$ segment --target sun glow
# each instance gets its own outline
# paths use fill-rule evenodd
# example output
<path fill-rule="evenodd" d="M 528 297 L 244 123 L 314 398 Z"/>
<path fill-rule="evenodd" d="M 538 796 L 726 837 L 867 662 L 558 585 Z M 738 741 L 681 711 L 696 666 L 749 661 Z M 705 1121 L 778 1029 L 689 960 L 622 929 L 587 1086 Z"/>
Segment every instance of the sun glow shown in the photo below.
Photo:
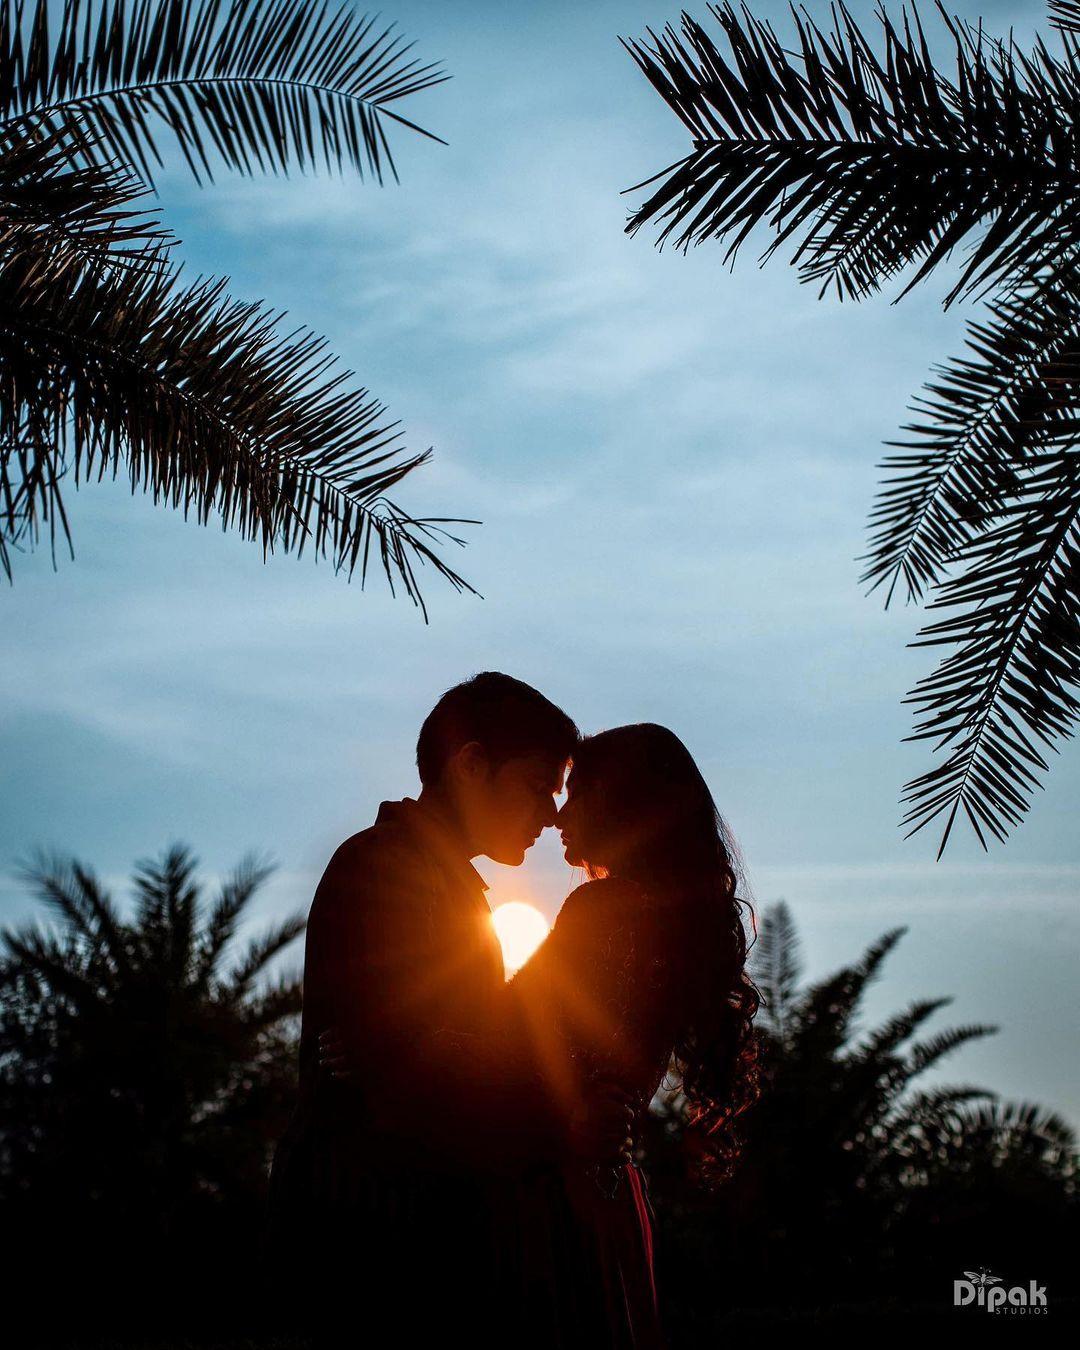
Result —
<path fill-rule="evenodd" d="M 512 975 L 523 965 L 546 938 L 550 926 L 544 916 L 533 906 L 525 902 L 511 901 L 500 905 L 492 911 L 492 922 L 502 949 L 506 976 Z"/>

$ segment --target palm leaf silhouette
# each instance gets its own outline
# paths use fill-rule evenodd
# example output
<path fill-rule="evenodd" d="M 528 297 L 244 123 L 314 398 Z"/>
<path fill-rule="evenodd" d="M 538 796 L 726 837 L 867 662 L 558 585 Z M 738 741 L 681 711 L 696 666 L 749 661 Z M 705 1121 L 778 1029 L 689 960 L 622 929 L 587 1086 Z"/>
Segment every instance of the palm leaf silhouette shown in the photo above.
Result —
<path fill-rule="evenodd" d="M 144 202 L 163 129 L 178 144 L 198 181 L 210 178 L 215 163 L 242 173 L 324 167 L 381 179 L 394 171 L 386 127 L 422 130 L 396 110 L 401 101 L 441 81 L 437 67 L 418 64 L 390 29 L 310 0 L 107 0 L 96 6 L 69 0 L 59 12 L 43 0 L 0 3 L 0 389 L 0 567 L 11 580 L 15 554 L 46 539 L 52 551 L 73 545 L 64 489 L 123 473 L 132 486 L 206 524 L 213 518 L 271 551 L 314 554 L 363 584 L 373 566 L 426 613 L 418 573 L 427 568 L 459 590 L 472 589 L 440 556 L 461 520 L 413 517 L 395 502 L 393 490 L 432 453 L 409 450 L 381 403 L 337 366 L 321 338 L 261 305 L 232 298 L 226 278 L 184 279 L 172 256 L 175 240 Z"/>
<path fill-rule="evenodd" d="M 732 1180 L 731 1221 L 739 1224 L 740 1240 L 784 1245 L 784 1260 L 766 1268 L 761 1301 L 773 1300 L 779 1271 L 806 1258 L 807 1244 L 834 1238 L 818 1269 L 836 1269 L 853 1241 L 868 1243 L 877 1263 L 893 1241 L 912 1241 L 921 1248 L 927 1239 L 927 1215 L 948 1213 L 947 1194 L 964 1211 L 983 1193 L 1041 1194 L 1053 1188 L 1062 1205 L 1070 1205 L 1076 1170 L 1074 1134 L 1053 1113 L 1021 1104 L 999 1102 L 984 1088 L 963 1084 L 918 1086 L 948 1055 L 995 1031 L 983 1025 L 924 1031 L 950 1000 L 926 997 L 860 1031 L 869 982 L 879 976 L 902 935 L 895 931 L 884 935 L 838 971 L 792 989 L 790 1017 L 795 1033 L 780 1037 L 767 1020 L 758 1022 L 764 1088 L 754 1110 L 747 1113 L 745 1154 Z M 766 906 L 760 918 L 761 933 L 781 923 L 789 941 L 797 934 L 788 907 Z M 669 1097 L 662 1127 L 667 1138 L 680 1108 L 677 1098 Z M 809 1300 L 817 1298 L 815 1280 L 807 1288 Z"/>
<path fill-rule="evenodd" d="M 724 35 L 720 45 L 692 18 L 624 45 L 693 139 L 692 153 L 647 182 L 652 192 L 629 218 L 630 233 L 651 222 L 680 248 L 720 239 L 730 262 L 758 225 L 773 233 L 761 261 L 787 244 L 801 279 L 859 300 L 907 272 L 900 296 L 960 251 L 960 275 L 944 300 L 989 295 L 988 317 L 968 327 L 968 354 L 941 369 L 912 407 L 917 417 L 884 465 L 890 472 L 870 517 L 871 537 L 863 579 L 891 600 L 899 587 L 936 614 L 914 643 L 947 650 L 939 666 L 908 695 L 916 714 L 912 739 L 930 741 L 938 757 L 904 787 L 908 834 L 940 821 L 939 858 L 961 816 L 984 848 L 1020 823 L 1048 767 L 1046 753 L 1072 734 L 1080 709 L 1080 192 L 1080 6 L 1065 0 L 1051 7 L 1063 49 L 1054 55 L 1039 38 L 1028 53 L 950 15 L 938 4 L 950 58 L 949 73 L 936 63 L 917 13 L 895 22 L 879 10 L 880 42 L 873 44 L 842 4 L 827 31 L 794 9 L 795 44 L 784 45 L 770 25 L 729 4 L 709 6 Z"/>
<path fill-rule="evenodd" d="M 220 881 L 215 898 L 207 902 L 191 849 L 175 844 L 159 856 L 135 865 L 132 902 L 121 910 L 89 866 L 65 857 L 39 854 L 22 872 L 35 894 L 50 907 L 56 922 L 0 932 L 0 1120 L 5 1152 L 5 1201 L 17 1190 L 43 1199 L 63 1195 L 65 1222 L 75 1224 L 88 1215 L 93 1233 L 114 1218 L 159 1253 L 183 1208 L 202 1205 L 221 1218 L 220 1200 L 261 1203 L 272 1140 L 284 1127 L 289 1110 L 302 982 L 294 971 L 271 974 L 267 967 L 304 928 L 302 916 L 287 917 L 245 942 L 234 941 L 236 924 L 270 870 L 266 863 L 249 857 Z"/>
<path fill-rule="evenodd" d="M 196 179 L 212 178 L 213 159 L 240 173 L 346 166 L 381 181 L 386 170 L 396 176 L 384 122 L 392 122 L 426 136 L 432 136 L 390 106 L 447 78 L 435 64 L 420 64 L 391 26 L 377 31 L 374 18 L 359 17 L 346 3 L 334 9 L 319 0 L 104 0 L 67 0 L 55 25 L 48 0 L 4 4 L 0 29 L 0 120 L 28 129 L 64 130 L 94 159 L 132 164 L 148 183 L 163 160 L 154 128 L 171 132 Z"/>
<path fill-rule="evenodd" d="M 1080 158 L 1070 128 L 1079 100 L 1073 54 L 1057 59 L 1040 44 L 1030 57 L 940 11 L 958 75 L 952 80 L 936 69 L 917 13 L 898 27 L 880 10 L 882 50 L 879 54 L 845 6 L 837 5 L 834 29 L 826 31 L 794 9 L 795 50 L 786 49 L 769 24 L 727 3 L 708 6 L 724 32 L 728 54 L 685 12 L 680 35 L 669 25 L 642 41 L 623 40 L 625 48 L 694 139 L 693 153 L 636 188 L 660 183 L 626 225 L 631 234 L 652 220 L 680 248 L 713 239 L 723 239 L 731 262 L 755 226 L 766 222 L 775 235 L 762 260 L 790 241 L 801 279 L 856 299 L 872 292 L 912 263 L 919 264 L 904 290 L 916 285 L 986 222 L 946 303 L 1080 245 L 1080 224 L 1065 215 L 1080 189 Z"/>
<path fill-rule="evenodd" d="M 905 787 L 913 832 L 945 812 L 944 848 L 958 812 L 963 809 L 981 840 L 984 830 L 1000 840 L 1021 818 L 1047 764 L 1042 751 L 1069 735 L 1079 707 L 1075 691 L 1080 675 L 1080 635 L 1074 586 L 1080 489 L 1075 447 L 1077 398 L 1080 387 L 1080 287 L 1051 292 L 1027 288 L 989 307 L 989 321 L 969 324 L 969 356 L 950 363 L 915 406 L 921 420 L 905 428 L 911 437 L 883 465 L 893 471 L 872 516 L 873 538 L 865 580 L 888 587 L 887 604 L 901 579 L 911 600 L 936 587 L 930 609 L 956 611 L 923 629 L 918 644 L 956 648 L 909 697 L 920 713 L 915 735 L 949 751 L 945 759 Z"/>
<path fill-rule="evenodd" d="M 780 901 L 769 908 L 760 926 L 752 955 L 754 978 L 762 998 L 762 1023 L 768 1025 L 770 1033 L 785 1044 L 789 1033 L 797 987 L 801 972 L 798 936 L 790 909 L 785 902 Z"/>
<path fill-rule="evenodd" d="M 1073 35 L 1080 34 L 1080 3 L 1076 0 L 1049 0 L 1049 7 L 1054 24 L 1065 34 Z"/>
<path fill-rule="evenodd" d="M 303 329 L 283 331 L 279 318 L 261 305 L 232 299 L 222 279 L 181 285 L 177 269 L 168 265 L 110 271 L 85 268 L 81 259 L 51 252 L 40 267 L 34 253 L 25 249 L 0 270 L 0 356 L 12 391 L 20 437 L 19 453 L 0 463 L 0 496 L 9 540 L 35 539 L 43 521 L 56 528 L 59 485 L 70 470 L 75 480 L 116 475 L 124 465 L 132 484 L 206 524 L 214 516 L 272 552 L 277 546 L 299 554 L 308 548 L 364 582 L 373 553 L 393 589 L 395 582 L 423 609 L 416 568 L 429 565 L 458 589 L 472 589 L 441 559 L 434 546 L 452 522 L 412 519 L 386 495 L 431 453 L 403 453 L 397 429 L 367 390 L 349 386 L 347 373 L 334 373 L 322 339 Z M 10 571 L 9 555 L 0 538 L 0 564 Z"/>

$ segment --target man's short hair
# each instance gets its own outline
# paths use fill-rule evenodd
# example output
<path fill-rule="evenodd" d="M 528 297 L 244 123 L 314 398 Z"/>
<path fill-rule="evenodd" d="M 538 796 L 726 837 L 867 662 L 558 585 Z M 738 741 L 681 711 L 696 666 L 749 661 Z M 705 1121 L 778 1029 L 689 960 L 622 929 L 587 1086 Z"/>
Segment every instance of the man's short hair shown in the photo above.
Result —
<path fill-rule="evenodd" d="M 457 685 L 444 693 L 423 723 L 417 743 L 417 765 L 422 785 L 436 784 L 452 754 L 469 742 L 478 742 L 495 767 L 512 758 L 543 754 L 555 761 L 570 759 L 579 738 L 578 728 L 568 716 L 532 686 L 499 672 L 485 672 Z"/>

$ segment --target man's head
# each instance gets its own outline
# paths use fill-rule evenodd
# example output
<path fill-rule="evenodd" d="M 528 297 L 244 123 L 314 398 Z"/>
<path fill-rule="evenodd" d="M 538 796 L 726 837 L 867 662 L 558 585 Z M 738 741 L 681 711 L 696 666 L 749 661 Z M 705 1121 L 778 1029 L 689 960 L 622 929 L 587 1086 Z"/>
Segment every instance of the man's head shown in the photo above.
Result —
<path fill-rule="evenodd" d="M 422 786 L 446 800 L 466 835 L 471 851 L 511 865 L 518 865 L 541 831 L 556 820 L 555 796 L 561 789 L 566 765 L 578 741 L 578 730 L 570 718 L 531 686 L 498 672 L 485 672 L 454 687 L 444 694 L 422 725 L 417 745 L 417 764 Z"/>

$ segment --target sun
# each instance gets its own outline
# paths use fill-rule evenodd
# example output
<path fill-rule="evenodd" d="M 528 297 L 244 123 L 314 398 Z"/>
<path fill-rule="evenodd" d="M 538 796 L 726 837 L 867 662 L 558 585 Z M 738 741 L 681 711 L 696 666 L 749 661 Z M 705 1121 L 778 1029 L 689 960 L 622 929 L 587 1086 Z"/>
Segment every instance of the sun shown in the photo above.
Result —
<path fill-rule="evenodd" d="M 500 905 L 492 911 L 492 923 L 502 948 L 506 976 L 512 975 L 523 965 L 546 938 L 550 926 L 544 916 L 533 906 L 525 902 L 511 901 Z"/>

